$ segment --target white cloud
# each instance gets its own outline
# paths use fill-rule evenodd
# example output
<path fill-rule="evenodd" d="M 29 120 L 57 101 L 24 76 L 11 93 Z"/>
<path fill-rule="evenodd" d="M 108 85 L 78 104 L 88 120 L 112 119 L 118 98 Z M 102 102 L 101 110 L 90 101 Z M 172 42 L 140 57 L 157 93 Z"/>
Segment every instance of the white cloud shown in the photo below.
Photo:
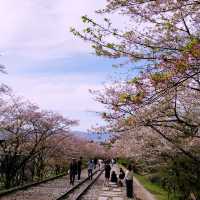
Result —
<path fill-rule="evenodd" d="M 104 108 L 102 105 L 94 101 L 91 94 L 89 93 L 89 89 L 94 89 L 94 90 L 103 88 L 101 84 L 96 84 L 95 80 L 99 78 L 93 75 L 91 76 L 85 76 L 73 74 L 69 75 L 45 76 L 15 76 L 8 79 L 4 76 L 3 82 L 9 85 L 13 88 L 15 94 L 24 97 L 32 102 L 37 104 L 43 109 L 54 110 L 52 111 L 58 112 L 68 117 L 80 120 L 80 125 L 79 129 L 86 129 L 91 127 L 96 121 L 101 119 L 88 112 L 91 111 L 100 111 Z"/>
<path fill-rule="evenodd" d="M 93 75 L 85 77 L 75 74 L 65 74 L 56 76 L 48 75 L 45 76 L 36 72 L 34 76 L 26 70 L 26 75 L 20 76 L 18 71 L 22 71 L 26 69 L 41 67 L 45 63 L 49 63 L 54 60 L 65 57 L 68 58 L 73 54 L 81 53 L 86 53 L 91 51 L 88 45 L 82 41 L 77 39 L 69 31 L 69 27 L 74 26 L 79 28 L 83 27 L 80 17 L 85 14 L 94 17 L 94 9 L 99 9 L 105 5 L 106 0 L 79 0 L 75 1 L 63 0 L 0 0 L 0 52 L 3 56 L 0 59 L 0 63 L 6 65 L 9 75 L 2 78 L 4 82 L 11 86 L 16 94 L 24 97 L 38 104 L 41 108 L 54 110 L 68 116 L 71 116 L 77 119 L 80 118 L 81 122 L 80 128 L 85 129 L 100 120 L 93 115 L 85 111 L 92 110 L 101 110 L 102 106 L 93 101 L 87 89 L 97 89 L 101 87 L 97 81 L 101 77 Z M 62 73 L 62 69 L 60 69 L 60 74 Z"/>
<path fill-rule="evenodd" d="M 9 79 L 3 79 L 3 82 L 9 85 L 11 85 L 14 91 L 18 95 L 23 96 L 40 105 L 44 108 L 48 109 L 52 108 L 58 111 L 63 112 L 63 110 L 68 111 L 77 111 L 98 110 L 98 108 L 89 92 L 89 89 L 102 89 L 102 84 L 97 84 L 93 81 L 99 77 L 91 76 L 84 76 L 72 74 L 73 75 L 69 75 L 45 76 L 13 76 L 15 77 L 10 76 Z"/>
<path fill-rule="evenodd" d="M 104 5 L 105 0 L 93 1 L 95 0 L 84 0 L 74 1 L 60 0 L 22 0 L 0 0 L 0 19 L 1 23 L 0 30 L 0 47 L 2 51 L 8 54 L 14 51 L 20 54 L 39 58 L 45 56 L 49 57 L 73 52 L 77 52 L 88 51 L 88 45 L 81 41 L 74 38 L 74 36 L 69 32 L 70 26 L 82 27 L 82 23 L 80 17 L 85 14 L 89 14 L 90 16 L 94 16 L 94 10 Z"/>

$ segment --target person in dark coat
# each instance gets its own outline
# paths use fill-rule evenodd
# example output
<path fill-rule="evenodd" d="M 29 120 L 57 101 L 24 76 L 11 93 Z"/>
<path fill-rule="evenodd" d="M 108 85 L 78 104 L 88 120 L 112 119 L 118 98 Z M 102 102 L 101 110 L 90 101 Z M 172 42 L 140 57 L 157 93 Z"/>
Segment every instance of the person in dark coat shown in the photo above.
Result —
<path fill-rule="evenodd" d="M 82 167 L 82 158 L 81 156 L 77 163 L 77 168 L 78 180 L 80 180 Z"/>
<path fill-rule="evenodd" d="M 120 168 L 119 179 L 118 184 L 121 188 L 123 185 L 123 180 L 125 176 L 125 173 L 122 168 Z"/>
<path fill-rule="evenodd" d="M 114 171 L 112 171 L 111 178 L 111 182 L 116 183 L 117 183 L 118 179 L 117 178 L 116 172 Z"/>
<path fill-rule="evenodd" d="M 94 158 L 94 169 L 96 169 L 97 162 L 98 162 L 97 158 Z"/>
<path fill-rule="evenodd" d="M 105 185 L 108 185 L 110 177 L 111 166 L 110 165 L 108 161 L 105 163 Z"/>
<path fill-rule="evenodd" d="M 70 184 L 73 185 L 74 185 L 75 176 L 77 172 L 77 164 L 75 159 L 73 158 L 70 164 L 69 170 L 70 178 Z"/>

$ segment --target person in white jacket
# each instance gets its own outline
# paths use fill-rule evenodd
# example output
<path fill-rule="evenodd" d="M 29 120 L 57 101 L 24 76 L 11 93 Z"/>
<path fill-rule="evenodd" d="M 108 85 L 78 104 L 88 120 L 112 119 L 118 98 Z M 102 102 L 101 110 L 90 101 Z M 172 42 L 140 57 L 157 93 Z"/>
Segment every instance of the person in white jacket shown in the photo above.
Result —
<path fill-rule="evenodd" d="M 126 185 L 127 197 L 129 198 L 133 198 L 133 170 L 131 165 L 129 165 L 127 170 L 125 174 Z"/>

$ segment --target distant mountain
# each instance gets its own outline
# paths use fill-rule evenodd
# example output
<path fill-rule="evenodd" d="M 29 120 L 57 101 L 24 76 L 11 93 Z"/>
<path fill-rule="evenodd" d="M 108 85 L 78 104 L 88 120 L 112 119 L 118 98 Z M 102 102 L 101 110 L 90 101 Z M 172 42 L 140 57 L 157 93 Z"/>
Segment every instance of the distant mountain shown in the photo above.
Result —
<path fill-rule="evenodd" d="M 78 131 L 74 131 L 71 133 L 79 137 L 84 138 L 88 140 L 92 140 L 98 142 L 104 142 L 110 138 L 109 134 L 100 134 L 89 132 Z"/>

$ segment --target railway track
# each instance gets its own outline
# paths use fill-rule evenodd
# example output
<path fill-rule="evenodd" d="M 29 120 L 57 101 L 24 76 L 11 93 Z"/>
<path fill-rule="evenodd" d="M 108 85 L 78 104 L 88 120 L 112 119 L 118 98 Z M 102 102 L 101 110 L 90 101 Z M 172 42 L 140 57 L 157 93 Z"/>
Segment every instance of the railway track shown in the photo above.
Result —
<path fill-rule="evenodd" d="M 55 200 L 63 200 L 68 199 L 73 200 L 73 199 L 77 200 L 81 199 L 82 195 L 89 189 L 91 185 L 93 185 L 100 175 L 102 174 L 103 170 L 100 171 L 98 170 L 93 173 L 93 178 L 92 182 L 87 176 L 87 170 L 84 170 L 82 175 L 82 179 L 81 181 L 77 181 L 75 182 L 75 186 L 70 186 L 69 182 L 68 178 L 69 179 L 67 175 L 63 175 L 49 179 L 36 183 L 31 184 L 21 187 L 16 188 L 0 193 L 0 199 L 3 200 Z"/>
<path fill-rule="evenodd" d="M 89 178 L 84 179 L 83 181 L 78 184 L 70 190 L 68 191 L 64 194 L 55 200 L 81 200 L 82 197 L 87 191 L 96 181 L 101 175 L 102 174 L 104 170 L 100 170 L 102 171 L 98 171 L 94 172 L 93 176 L 93 180 L 89 180 Z"/>
<path fill-rule="evenodd" d="M 49 178 L 46 179 L 38 182 L 35 182 L 27 184 L 17 187 L 12 188 L 7 190 L 5 190 L 1 192 L 0 193 L 0 198 L 7 195 L 14 193 L 21 190 L 25 190 L 32 187 L 45 183 L 49 182 L 62 177 L 67 177 L 67 173 L 66 173 L 59 175 Z"/>

